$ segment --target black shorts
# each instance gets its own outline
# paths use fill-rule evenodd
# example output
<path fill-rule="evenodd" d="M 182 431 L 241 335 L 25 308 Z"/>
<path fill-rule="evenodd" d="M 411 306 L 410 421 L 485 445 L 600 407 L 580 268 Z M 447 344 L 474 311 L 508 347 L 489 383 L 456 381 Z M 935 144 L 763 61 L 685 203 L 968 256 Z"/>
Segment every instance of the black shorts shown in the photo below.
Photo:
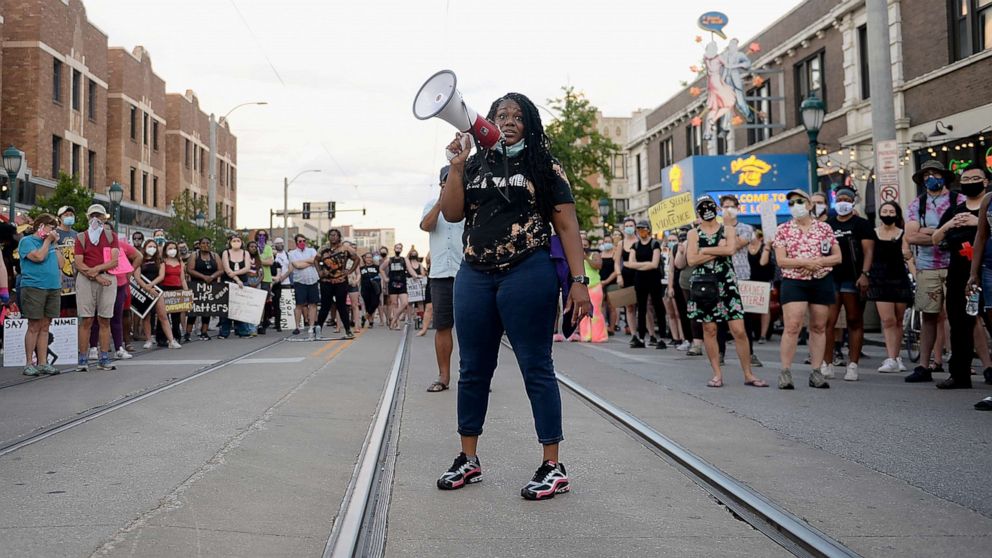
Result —
<path fill-rule="evenodd" d="M 295 298 L 295 302 L 297 306 L 306 305 L 316 305 L 320 303 L 320 293 L 318 284 L 316 283 L 308 285 L 304 284 L 294 283 L 293 286 Z"/>
<path fill-rule="evenodd" d="M 399 282 L 390 281 L 388 287 L 388 295 L 396 295 L 407 294 L 407 285 L 405 281 Z"/>
<path fill-rule="evenodd" d="M 836 303 L 837 291 L 833 278 L 829 275 L 820 279 L 803 280 L 783 278 L 780 293 L 780 303 L 784 305 L 793 302 L 805 302 L 812 304 L 829 306 Z"/>
<path fill-rule="evenodd" d="M 440 330 L 451 329 L 454 325 L 453 302 L 453 290 L 454 278 L 437 278 L 429 280 L 429 291 L 433 308 L 433 320 L 435 329 Z"/>

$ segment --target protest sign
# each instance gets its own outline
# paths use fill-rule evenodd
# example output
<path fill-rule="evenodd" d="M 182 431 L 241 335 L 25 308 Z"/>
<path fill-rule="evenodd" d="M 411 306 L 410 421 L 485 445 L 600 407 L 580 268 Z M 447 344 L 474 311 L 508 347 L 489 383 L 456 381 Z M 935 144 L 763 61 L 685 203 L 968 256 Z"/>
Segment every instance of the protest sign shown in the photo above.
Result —
<path fill-rule="evenodd" d="M 769 311 L 770 295 L 770 283 L 754 281 L 739 281 L 738 284 L 745 313 L 762 314 L 767 314 Z"/>
<path fill-rule="evenodd" d="M 62 244 L 55 248 L 61 252 L 63 259 L 63 263 L 61 269 L 61 295 L 63 296 L 75 294 L 75 278 L 76 272 L 74 254 L 74 247 L 75 239 L 70 237 Z"/>
<path fill-rule="evenodd" d="M 771 242 L 774 241 L 777 233 L 777 222 L 775 204 L 770 201 L 766 202 L 762 202 L 760 206 L 761 224 L 764 237 L 767 242 Z"/>
<path fill-rule="evenodd" d="M 162 294 L 162 290 L 154 286 L 154 293 L 150 294 L 142 288 L 135 277 L 131 276 L 129 279 L 129 287 L 131 295 L 131 311 L 140 318 L 144 319 Z M 149 280 L 145 279 L 146 283 Z"/>
<path fill-rule="evenodd" d="M 227 317 L 232 320 L 252 324 L 258 324 L 261 320 L 268 293 L 264 290 L 250 287 L 245 287 L 232 283 L 228 283 L 228 308 Z"/>
<path fill-rule="evenodd" d="M 652 228 L 655 234 L 659 234 L 665 231 L 674 229 L 684 225 L 691 224 L 695 218 L 692 199 L 692 194 L 687 192 L 661 201 L 649 208 L 648 213 Z"/>
<path fill-rule="evenodd" d="M 48 346 L 47 363 L 53 365 L 76 365 L 78 330 L 77 318 L 57 318 L 52 320 L 48 332 Z M 24 339 L 28 326 L 28 321 L 24 319 L 6 319 L 4 323 L 4 350 L 3 367 L 26 367 L 26 359 Z"/>
<path fill-rule="evenodd" d="M 173 290 L 171 291 L 164 291 L 163 295 L 163 299 L 167 313 L 174 313 L 189 312 L 193 306 L 193 290 Z"/>
<path fill-rule="evenodd" d="M 287 329 L 298 327 L 295 321 L 294 310 L 295 312 L 295 293 L 291 286 L 285 284 L 281 290 L 280 298 L 278 302 L 280 310 L 280 328 Z"/>
<path fill-rule="evenodd" d="M 407 278 L 407 287 L 408 299 L 410 303 L 421 302 L 425 300 L 425 293 L 427 278 L 419 277 Z"/>
<path fill-rule="evenodd" d="M 211 317 L 226 317 L 228 310 L 228 283 L 221 282 L 217 283 L 207 283 L 199 281 L 193 281 L 191 284 L 193 295 L 192 307 L 189 312 L 189 316 L 196 317 L 202 316 Z"/>

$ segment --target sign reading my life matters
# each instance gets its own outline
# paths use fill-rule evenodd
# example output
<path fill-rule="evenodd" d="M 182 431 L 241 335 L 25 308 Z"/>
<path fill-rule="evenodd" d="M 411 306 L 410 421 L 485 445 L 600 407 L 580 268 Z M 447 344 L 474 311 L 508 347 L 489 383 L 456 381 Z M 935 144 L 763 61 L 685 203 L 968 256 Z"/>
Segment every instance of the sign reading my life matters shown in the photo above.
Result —
<path fill-rule="evenodd" d="M 223 282 L 209 283 L 198 281 L 193 281 L 190 285 L 193 292 L 193 297 L 192 308 L 187 315 L 195 317 L 204 316 L 210 317 L 219 316 L 226 316 L 228 312 L 228 305 L 229 299 L 228 294 L 229 290 L 228 283 Z"/>

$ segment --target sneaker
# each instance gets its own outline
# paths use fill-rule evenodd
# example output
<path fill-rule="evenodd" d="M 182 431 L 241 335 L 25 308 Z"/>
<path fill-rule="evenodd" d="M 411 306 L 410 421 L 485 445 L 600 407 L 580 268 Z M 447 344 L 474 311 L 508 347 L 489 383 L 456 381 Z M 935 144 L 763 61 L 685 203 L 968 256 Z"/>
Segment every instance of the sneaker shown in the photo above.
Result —
<path fill-rule="evenodd" d="M 124 347 L 120 347 L 114 354 L 115 358 L 119 360 L 125 360 L 133 358 L 133 355 L 127 352 Z"/>
<path fill-rule="evenodd" d="M 833 366 L 834 365 L 823 362 L 820 367 L 820 371 L 822 375 L 825 379 L 834 379 L 835 377 Z"/>
<path fill-rule="evenodd" d="M 37 376 L 41 373 L 39 369 L 34 366 L 30 365 L 25 367 L 22 373 L 27 376 Z"/>
<path fill-rule="evenodd" d="M 79 358 L 77 367 L 74 371 L 81 372 L 85 372 L 89 371 L 89 363 L 88 359 L 84 358 Z"/>
<path fill-rule="evenodd" d="M 767 341 L 763 338 L 759 338 L 757 341 L 758 344 L 761 345 L 765 344 L 766 342 Z"/>
<path fill-rule="evenodd" d="M 886 358 L 882 365 L 877 370 L 878 372 L 887 373 L 895 373 L 900 371 L 900 367 L 899 363 L 897 359 L 891 358 Z"/>
<path fill-rule="evenodd" d="M 38 370 L 41 374 L 52 375 L 58 375 L 62 372 L 60 370 L 52 365 L 46 363 L 38 368 Z"/>
<path fill-rule="evenodd" d="M 902 357 L 896 357 L 896 362 L 898 363 L 898 367 L 900 372 L 904 372 L 907 371 L 907 367 L 905 366 L 903 362 Z"/>
<path fill-rule="evenodd" d="M 791 373 L 790 369 L 782 369 L 780 373 L 778 381 L 778 388 L 784 390 L 790 390 L 794 389 L 793 379 Z"/>
<path fill-rule="evenodd" d="M 211 340 L 211 338 L 208 334 L 204 333 L 200 333 L 197 338 L 202 341 L 207 341 Z"/>
<path fill-rule="evenodd" d="M 346 329 L 344 335 L 345 339 L 354 339 L 355 337 L 354 333 L 350 329 Z"/>
<path fill-rule="evenodd" d="M 169 343 L 168 348 L 171 349 L 181 349 L 182 345 L 178 342 L 174 340 L 173 340 Z"/>
<path fill-rule="evenodd" d="M 112 364 L 113 363 L 109 360 L 102 360 L 98 362 L 97 368 L 98 370 L 107 371 L 111 371 L 116 370 L 116 366 Z"/>
<path fill-rule="evenodd" d="M 677 350 L 681 351 L 685 351 L 689 350 L 692 346 L 690 342 L 686 340 L 677 346 Z"/>
<path fill-rule="evenodd" d="M 91 360 L 97 360 L 99 357 L 98 349 L 95 347 L 91 347 L 89 350 L 88 354 L 88 358 Z"/>
<path fill-rule="evenodd" d="M 925 367 L 921 366 L 917 366 L 912 373 L 904 378 L 904 381 L 908 383 L 915 383 L 932 382 L 933 380 L 931 371 Z"/>
<path fill-rule="evenodd" d="M 437 487 L 442 490 L 453 490 L 461 488 L 469 484 L 474 484 L 483 481 L 480 461 L 477 456 L 471 459 L 467 458 L 465 454 L 460 452 L 449 469 L 437 480 Z"/>
<path fill-rule="evenodd" d="M 300 334 L 300 330 L 298 328 L 294 328 L 293 332 L 292 330 L 292 335 L 298 335 Z"/>
<path fill-rule="evenodd" d="M 703 353 L 703 348 L 700 346 L 691 346 L 689 350 L 686 353 L 687 356 L 701 356 Z"/>
<path fill-rule="evenodd" d="M 976 410 L 988 411 L 992 411 L 992 396 L 988 396 L 974 405 Z"/>
<path fill-rule="evenodd" d="M 566 340 L 564 336 L 560 333 L 555 333 L 553 337 L 553 342 L 565 342 Z"/>
<path fill-rule="evenodd" d="M 652 334 L 649 338 L 647 345 L 653 347 L 658 345 L 659 344 L 659 340 L 653 335 Z"/>
<path fill-rule="evenodd" d="M 849 363 L 847 366 L 847 371 L 844 377 L 845 381 L 859 381 L 858 367 L 858 363 Z"/>
<path fill-rule="evenodd" d="M 182 343 L 187 343 L 191 342 L 191 333 L 187 333 L 182 336 Z"/>
<path fill-rule="evenodd" d="M 153 347 L 154 343 L 152 340 L 148 340 L 143 344 L 143 348 L 147 350 L 151 349 Z M 95 359 L 96 358 L 91 355 L 90 357 L 91 359 Z"/>
<path fill-rule="evenodd" d="M 521 496 L 528 500 L 541 500 L 553 498 L 557 494 L 567 493 L 570 489 L 569 479 L 563 465 L 559 462 L 547 460 L 537 470 L 531 481 L 521 490 Z"/>
<path fill-rule="evenodd" d="M 656 349 L 661 350 L 667 349 L 668 345 L 663 341 L 659 340 L 657 344 L 655 346 Z"/>
<path fill-rule="evenodd" d="M 321 326 L 316 326 L 311 330 L 311 334 L 310 338 L 311 340 L 318 339 L 321 337 Z"/>
<path fill-rule="evenodd" d="M 637 336 L 633 336 L 629 344 L 630 348 L 636 349 L 645 348 L 645 344 Z"/>
<path fill-rule="evenodd" d="M 750 359 L 752 368 L 753 367 L 763 367 L 763 363 L 761 361 L 756 355 L 752 353 Z"/>
<path fill-rule="evenodd" d="M 835 366 L 844 366 L 846 363 L 842 352 L 839 351 L 835 352 L 832 364 Z"/>
<path fill-rule="evenodd" d="M 830 387 L 820 370 L 814 369 L 810 374 L 808 383 L 810 387 L 821 389 L 827 389 Z"/>

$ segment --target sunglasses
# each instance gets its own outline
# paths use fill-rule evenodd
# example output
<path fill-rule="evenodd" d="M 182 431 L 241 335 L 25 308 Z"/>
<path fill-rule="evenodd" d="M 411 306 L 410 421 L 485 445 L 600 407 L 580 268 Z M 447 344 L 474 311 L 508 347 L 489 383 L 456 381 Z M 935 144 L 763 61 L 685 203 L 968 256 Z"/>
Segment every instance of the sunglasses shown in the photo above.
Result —
<path fill-rule="evenodd" d="M 802 198 L 795 198 L 787 201 L 789 207 L 792 207 L 798 205 L 806 205 L 804 204 L 808 201 Z"/>

